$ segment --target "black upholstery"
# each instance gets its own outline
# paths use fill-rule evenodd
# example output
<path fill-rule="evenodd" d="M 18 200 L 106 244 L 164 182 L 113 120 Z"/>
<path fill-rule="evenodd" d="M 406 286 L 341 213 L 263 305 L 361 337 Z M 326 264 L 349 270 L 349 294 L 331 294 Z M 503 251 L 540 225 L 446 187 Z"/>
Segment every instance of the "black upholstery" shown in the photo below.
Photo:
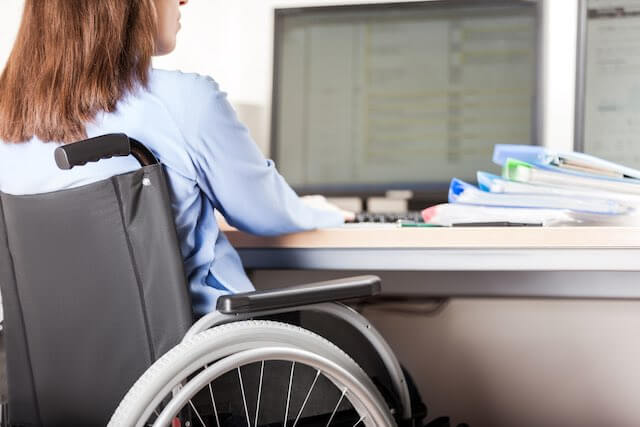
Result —
<path fill-rule="evenodd" d="M 82 187 L 52 193 L 29 196 L 13 196 L 0 193 L 0 284 L 3 298 L 8 368 L 10 423 L 14 425 L 37 426 L 104 426 L 128 389 L 152 362 L 180 341 L 192 322 L 191 307 L 162 166 L 155 165 Z"/>
<path fill-rule="evenodd" d="M 381 288 L 381 282 L 379 277 L 369 275 L 307 284 L 272 290 L 267 290 L 221 296 L 217 302 L 217 311 L 226 314 L 235 314 L 291 308 L 295 308 L 304 305 L 354 299 L 362 299 L 380 294 Z"/>

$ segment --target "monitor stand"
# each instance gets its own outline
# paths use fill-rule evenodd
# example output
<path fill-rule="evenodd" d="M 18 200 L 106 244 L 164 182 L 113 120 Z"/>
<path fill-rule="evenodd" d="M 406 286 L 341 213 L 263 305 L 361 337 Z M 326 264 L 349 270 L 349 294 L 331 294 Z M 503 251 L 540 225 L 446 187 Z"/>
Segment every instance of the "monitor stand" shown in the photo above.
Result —
<path fill-rule="evenodd" d="M 370 197 L 329 197 L 328 201 L 343 209 L 353 212 L 388 213 L 405 213 L 411 211 L 420 211 L 428 207 L 447 202 L 447 196 L 446 192 L 418 193 L 408 190 L 392 190 L 386 192 L 384 196 Z"/>

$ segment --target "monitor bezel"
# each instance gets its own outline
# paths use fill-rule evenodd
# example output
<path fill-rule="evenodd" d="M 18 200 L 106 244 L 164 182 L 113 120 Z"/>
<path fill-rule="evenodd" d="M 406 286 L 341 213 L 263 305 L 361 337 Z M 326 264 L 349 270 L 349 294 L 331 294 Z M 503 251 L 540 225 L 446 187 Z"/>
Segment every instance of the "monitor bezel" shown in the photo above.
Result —
<path fill-rule="evenodd" d="M 578 5 L 577 42 L 576 47 L 576 77 L 574 122 L 574 150 L 580 152 L 584 152 L 584 145 L 585 131 L 584 126 L 585 122 L 586 78 L 587 42 L 587 30 L 588 20 L 587 13 L 588 7 L 587 0 L 579 0 Z"/>
<path fill-rule="evenodd" d="M 355 10 L 379 10 L 405 8 L 419 8 L 424 7 L 433 9 L 440 8 L 477 6 L 479 5 L 488 7 L 517 5 L 530 7 L 534 4 L 536 23 L 535 27 L 537 44 L 534 61 L 535 73 L 531 138 L 530 145 L 541 145 L 544 104 L 544 79 L 543 48 L 544 44 L 543 23 L 543 0 L 428 0 L 424 1 L 415 1 L 300 7 L 274 8 L 273 63 L 269 151 L 276 164 L 279 163 L 277 140 L 278 135 L 279 85 L 282 24 L 285 17 L 307 13 L 322 12 L 339 12 Z M 291 186 L 300 195 L 320 193 L 332 197 L 352 196 L 363 197 L 384 195 L 390 190 L 409 190 L 413 192 L 414 198 L 426 200 L 441 200 L 446 196 L 451 181 L 411 182 L 398 182 L 363 184 L 351 184 L 347 183 Z"/>

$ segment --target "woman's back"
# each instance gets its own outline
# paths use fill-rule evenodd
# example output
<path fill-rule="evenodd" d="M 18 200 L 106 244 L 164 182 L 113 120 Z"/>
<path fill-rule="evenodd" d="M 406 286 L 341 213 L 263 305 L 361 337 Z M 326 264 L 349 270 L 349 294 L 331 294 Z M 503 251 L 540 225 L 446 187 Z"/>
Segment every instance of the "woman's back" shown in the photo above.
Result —
<path fill-rule="evenodd" d="M 202 77 L 174 72 L 153 70 L 150 74 L 149 86 L 147 90 L 141 88 L 121 101 L 114 113 L 99 113 L 94 122 L 86 125 L 87 138 L 113 132 L 121 132 L 140 140 L 162 158 L 162 163 L 177 171 L 186 171 L 190 162 L 185 149 L 184 138 L 177 121 L 185 120 L 180 111 L 188 94 L 174 96 L 182 89 L 196 86 L 197 80 L 206 80 Z M 18 194 L 32 194 L 63 189 L 90 183 L 118 173 L 124 173 L 139 167 L 133 158 L 115 158 L 66 171 L 59 170 L 53 160 L 53 152 L 61 142 L 44 143 L 35 136 L 31 141 L 24 143 L 0 143 L 0 190 L 7 193 Z M 194 177 L 194 172 L 190 171 L 190 177 Z M 211 82 L 212 88 L 216 85 Z"/>

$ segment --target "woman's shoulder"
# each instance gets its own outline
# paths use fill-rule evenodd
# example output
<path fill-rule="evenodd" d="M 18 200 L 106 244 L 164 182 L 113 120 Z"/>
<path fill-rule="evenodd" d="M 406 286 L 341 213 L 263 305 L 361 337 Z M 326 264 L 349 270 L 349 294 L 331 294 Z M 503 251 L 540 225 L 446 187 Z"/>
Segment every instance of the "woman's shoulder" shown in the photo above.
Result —
<path fill-rule="evenodd" d="M 211 103 L 225 97 L 225 93 L 221 91 L 217 82 L 211 77 L 193 73 L 186 73 L 179 71 L 172 71 L 153 69 L 150 76 L 146 94 L 142 99 L 148 99 L 144 102 L 160 102 L 165 110 L 179 123 L 185 126 L 197 126 L 198 121 L 204 116 L 213 114 Z"/>
<path fill-rule="evenodd" d="M 179 71 L 173 71 L 157 69 L 152 69 L 149 82 L 149 89 L 152 93 L 159 94 L 165 93 L 192 101 L 194 96 L 197 98 L 214 95 L 220 92 L 219 84 L 211 77 L 195 73 L 187 73 Z"/>

